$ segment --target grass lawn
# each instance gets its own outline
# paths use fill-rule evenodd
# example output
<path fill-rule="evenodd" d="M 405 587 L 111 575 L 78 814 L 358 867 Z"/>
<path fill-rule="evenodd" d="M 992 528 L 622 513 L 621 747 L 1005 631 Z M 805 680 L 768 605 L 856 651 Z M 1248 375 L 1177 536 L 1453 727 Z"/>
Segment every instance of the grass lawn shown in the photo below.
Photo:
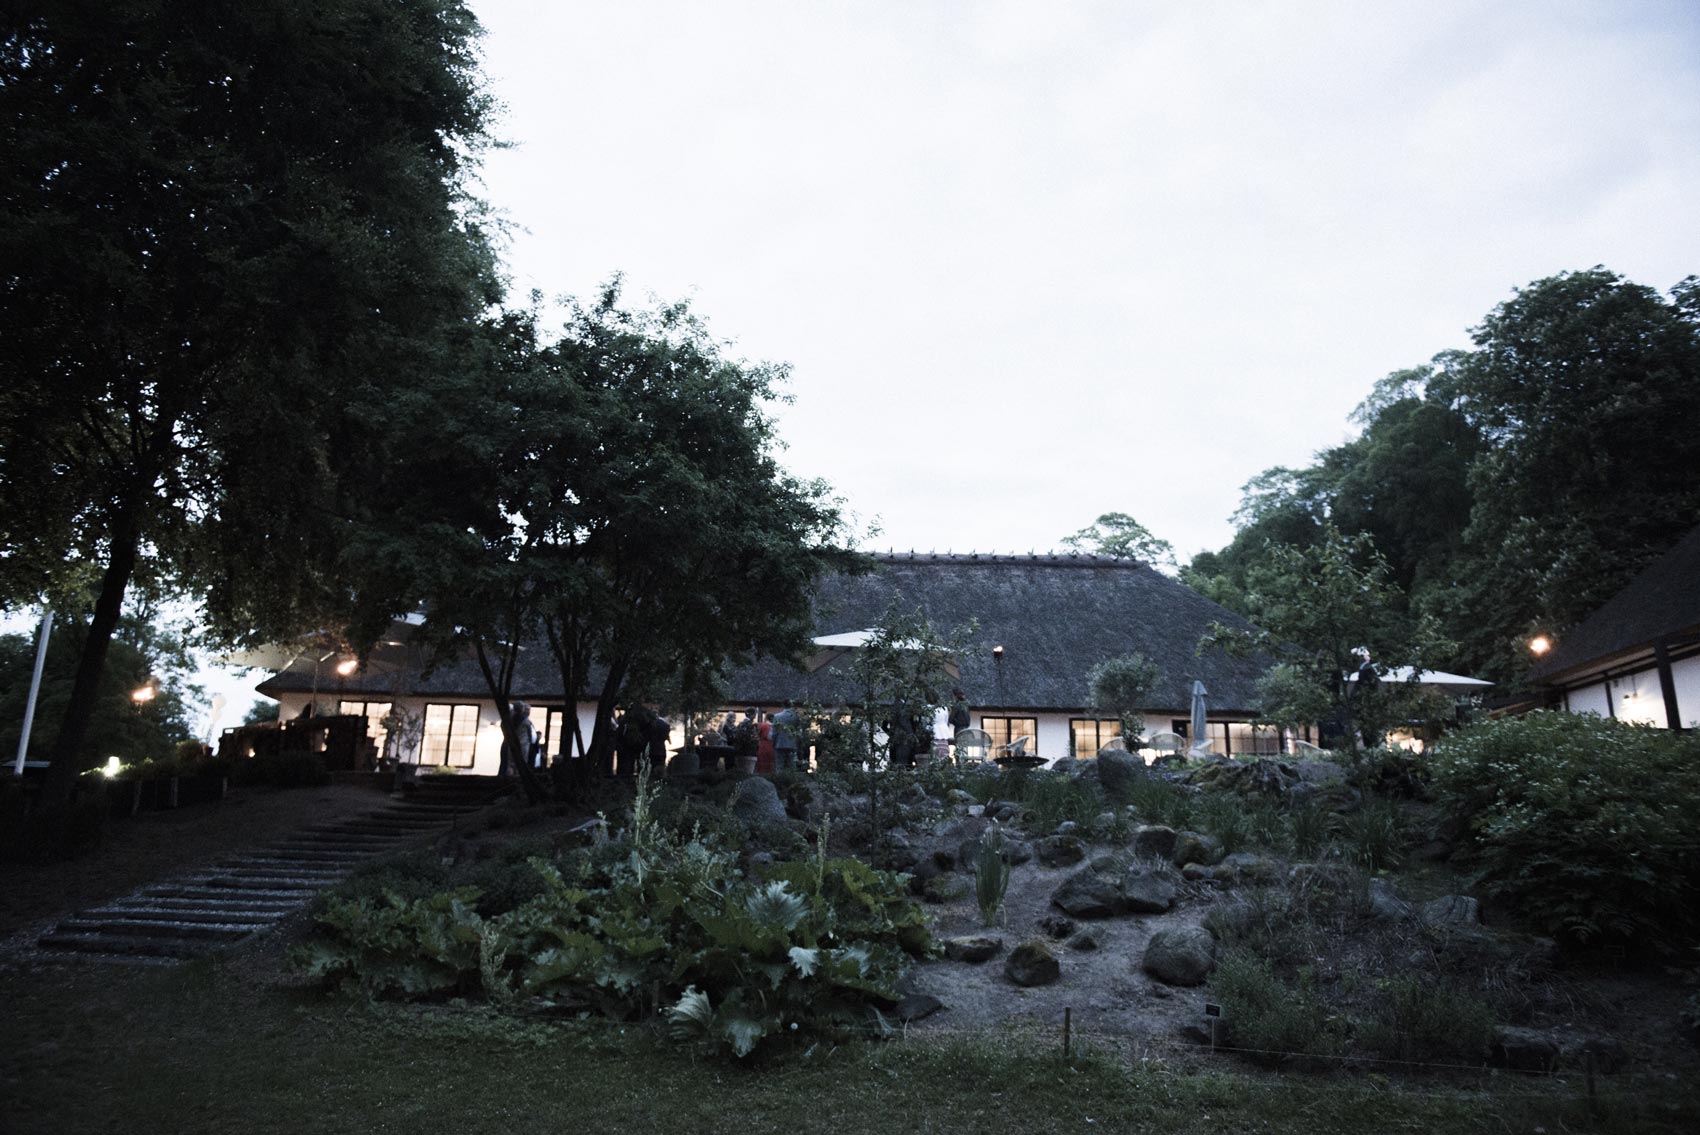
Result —
<path fill-rule="evenodd" d="M 460 1135 L 541 1132 L 929 1132 L 1361 1132 L 1687 1132 L 1697 1116 L 1692 1086 L 1632 1078 L 1603 1086 L 1598 1118 L 1579 1100 L 1580 1084 L 1521 1078 L 1395 1086 L 1376 1076 L 1219 1071 L 1188 1074 L 1178 1062 L 1131 1068 L 1125 1055 L 1087 1052 L 1065 1065 L 1050 1038 L 909 1041 L 843 1047 L 771 1065 L 750 1067 L 704 1058 L 638 1030 L 603 1024 L 524 1023 L 462 1011 L 357 1004 L 282 985 L 229 962 L 166 969 L 90 964 L 16 968 L 0 973 L 0 1030 L 9 1051 L 0 1072 L 0 1132 L 450 1132 Z"/>

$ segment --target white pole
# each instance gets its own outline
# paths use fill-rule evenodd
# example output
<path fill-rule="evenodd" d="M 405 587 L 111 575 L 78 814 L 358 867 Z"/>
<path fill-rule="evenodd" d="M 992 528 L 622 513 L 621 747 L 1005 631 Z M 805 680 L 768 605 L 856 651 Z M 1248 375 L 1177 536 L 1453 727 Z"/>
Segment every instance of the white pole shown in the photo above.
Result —
<path fill-rule="evenodd" d="M 27 700 L 18 749 L 13 768 L 14 776 L 22 776 L 43 672 L 48 641 L 53 621 L 53 612 L 45 608 L 38 630 L 38 642 L 31 684 Z"/>

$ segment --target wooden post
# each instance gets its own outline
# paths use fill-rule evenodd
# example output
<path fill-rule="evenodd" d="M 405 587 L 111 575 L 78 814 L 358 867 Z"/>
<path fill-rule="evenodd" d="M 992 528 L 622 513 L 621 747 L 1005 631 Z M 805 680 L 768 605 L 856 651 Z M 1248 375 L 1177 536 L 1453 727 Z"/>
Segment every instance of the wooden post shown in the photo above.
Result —
<path fill-rule="evenodd" d="M 1065 1006 L 1063 1026 L 1063 1054 L 1065 1061 L 1071 1058 L 1071 1008 Z"/>

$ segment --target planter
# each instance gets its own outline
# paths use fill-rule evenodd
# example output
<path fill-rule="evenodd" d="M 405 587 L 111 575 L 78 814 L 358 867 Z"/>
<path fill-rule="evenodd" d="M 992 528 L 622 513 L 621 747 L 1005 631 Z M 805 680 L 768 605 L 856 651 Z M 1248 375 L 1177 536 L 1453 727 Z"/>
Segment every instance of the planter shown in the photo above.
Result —
<path fill-rule="evenodd" d="M 756 754 L 737 757 L 737 767 L 740 774 L 745 775 L 752 775 L 756 772 L 757 760 Z"/>

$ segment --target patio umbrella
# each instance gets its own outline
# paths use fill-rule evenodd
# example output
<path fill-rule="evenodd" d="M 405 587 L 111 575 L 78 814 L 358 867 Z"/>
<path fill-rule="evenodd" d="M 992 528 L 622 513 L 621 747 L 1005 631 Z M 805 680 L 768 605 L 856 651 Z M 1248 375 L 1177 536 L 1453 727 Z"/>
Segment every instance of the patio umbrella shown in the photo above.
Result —
<path fill-rule="evenodd" d="M 1469 694 L 1491 687 L 1494 683 L 1461 675 L 1435 670 L 1417 671 L 1416 682 L 1421 685 L 1457 694 Z M 1400 684 L 1412 681 L 1412 667 L 1395 667 L 1388 671 L 1383 680 L 1391 683 Z M 1357 681 L 1357 672 L 1347 675 L 1347 681 Z"/>
<path fill-rule="evenodd" d="M 1200 755 L 1209 751 L 1209 738 L 1207 726 L 1207 702 L 1208 692 L 1201 680 L 1193 680 L 1191 692 L 1191 743 L 1189 749 L 1189 755 Z"/>
<path fill-rule="evenodd" d="M 816 648 L 804 661 L 805 670 L 815 673 L 834 662 L 868 646 L 879 632 L 872 628 L 816 637 L 812 641 Z M 954 660 L 944 662 L 944 670 L 953 680 L 960 680 L 960 668 Z M 920 649 L 921 643 L 900 641 L 891 644 L 899 649 Z"/>

